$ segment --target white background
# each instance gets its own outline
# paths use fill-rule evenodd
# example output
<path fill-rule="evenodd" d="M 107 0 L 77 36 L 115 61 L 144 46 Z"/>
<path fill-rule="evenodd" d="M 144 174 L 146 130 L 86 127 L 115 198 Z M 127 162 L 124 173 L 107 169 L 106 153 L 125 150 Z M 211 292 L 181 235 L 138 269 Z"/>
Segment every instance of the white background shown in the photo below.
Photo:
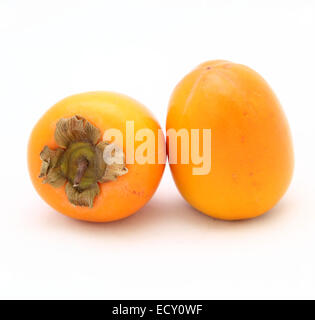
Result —
<path fill-rule="evenodd" d="M 0 298 L 134 298 L 205 298 L 315 298 L 315 207 L 314 203 L 315 177 L 314 171 L 315 157 L 315 61 L 315 1 L 144 1 L 28 1 L 0 0 L 0 73 L 1 143 L 0 190 L 1 198 L 0 241 Z M 27 172 L 26 157 L 27 142 L 32 127 L 43 113 L 57 101 L 71 94 L 93 90 L 109 90 L 125 93 L 139 100 L 151 109 L 164 128 L 169 96 L 177 82 L 199 63 L 213 59 L 225 59 L 248 65 L 260 73 L 272 86 L 282 103 L 290 123 L 295 143 L 296 165 L 294 179 L 286 195 L 273 210 L 260 218 L 241 222 L 225 222 L 212 219 L 192 209 L 178 193 L 167 168 L 160 187 L 151 201 L 135 215 L 122 221 L 106 224 L 95 224 L 76 221 L 55 212 L 42 201 L 31 185 Z"/>

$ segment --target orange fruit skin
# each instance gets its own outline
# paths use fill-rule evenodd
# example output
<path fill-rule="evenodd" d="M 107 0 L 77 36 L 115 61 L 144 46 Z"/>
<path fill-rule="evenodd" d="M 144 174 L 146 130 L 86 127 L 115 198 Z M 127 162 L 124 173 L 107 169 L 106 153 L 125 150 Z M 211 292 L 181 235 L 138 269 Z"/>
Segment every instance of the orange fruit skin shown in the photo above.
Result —
<path fill-rule="evenodd" d="M 176 184 L 183 197 L 194 207 L 198 210 L 213 217 L 226 220 L 235 220 L 251 218 L 261 215 L 273 207 L 285 193 L 290 183 L 293 174 L 294 160 L 292 141 L 290 131 L 286 117 L 278 100 L 270 87 L 260 75 L 246 66 L 221 60 L 204 62 L 183 78 L 176 87 L 170 99 L 167 119 L 166 130 L 173 128 L 177 130 L 181 128 L 194 129 L 211 129 L 211 172 L 206 175 L 192 175 L 193 164 L 170 164 L 171 171 Z M 182 147 L 178 146 L 178 158 Z"/>
<path fill-rule="evenodd" d="M 157 138 L 159 125 L 148 109 L 136 101 L 124 95 L 110 92 L 90 92 L 71 96 L 59 102 L 48 110 L 37 123 L 33 129 L 28 143 L 28 168 L 33 185 L 41 197 L 53 208 L 59 212 L 73 218 L 96 222 L 107 222 L 124 218 L 134 213 L 146 204 L 154 193 L 158 186 L 164 171 L 165 163 L 147 164 L 127 164 L 128 173 L 114 181 L 99 184 L 101 190 L 99 195 L 95 197 L 93 208 L 74 206 L 68 200 L 65 193 L 65 187 L 55 188 L 47 184 L 43 184 L 42 180 L 38 177 L 41 165 L 39 154 L 45 145 L 51 148 L 57 148 L 54 138 L 54 133 L 57 121 L 61 118 L 69 118 L 75 115 L 83 117 L 100 129 L 103 137 L 104 130 L 114 128 L 122 131 L 124 140 L 123 149 L 126 153 L 126 121 L 134 121 L 135 134 L 138 129 L 148 128 L 152 130 L 156 137 L 155 151 L 159 147 L 165 157 L 165 141 Z M 135 150 L 143 141 L 135 141 Z"/>

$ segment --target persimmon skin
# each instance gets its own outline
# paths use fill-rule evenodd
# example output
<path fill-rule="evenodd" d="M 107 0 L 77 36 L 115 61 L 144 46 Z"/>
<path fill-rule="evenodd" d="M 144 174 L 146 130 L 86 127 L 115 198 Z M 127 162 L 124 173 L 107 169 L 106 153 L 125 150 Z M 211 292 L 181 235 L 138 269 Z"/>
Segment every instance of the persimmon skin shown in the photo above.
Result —
<path fill-rule="evenodd" d="M 238 220 L 256 217 L 270 210 L 280 199 L 286 191 L 292 178 L 294 163 L 294 158 L 292 142 L 289 126 L 286 117 L 278 100 L 270 87 L 260 75 L 251 69 L 243 65 L 221 60 L 204 62 L 183 78 L 176 87 L 170 99 L 167 120 L 166 129 L 173 128 L 177 130 L 181 128 L 194 129 L 211 129 L 211 172 L 206 175 L 192 175 L 193 164 L 170 164 L 171 171 L 176 184 L 183 197 L 196 209 L 215 218 L 227 220 Z M 178 149 L 178 157 L 182 151 L 179 144 Z"/>
<path fill-rule="evenodd" d="M 160 151 L 165 149 L 164 140 L 158 139 L 159 125 L 147 108 L 131 98 L 121 94 L 101 91 L 103 92 L 91 92 L 74 95 L 66 98 L 56 104 L 47 111 L 37 123 L 33 129 L 28 143 L 28 168 L 33 185 L 41 197 L 55 210 L 63 214 L 76 219 L 94 222 L 107 222 L 121 219 L 129 216 L 141 208 L 150 200 L 158 186 L 164 171 L 165 163 L 147 164 L 127 164 L 128 173 L 112 181 L 99 184 L 101 193 L 96 197 L 92 208 L 72 205 L 66 196 L 65 187 L 55 188 L 48 184 L 44 184 L 39 176 L 41 162 L 39 155 L 45 145 L 51 148 L 57 148 L 54 136 L 56 124 L 60 118 L 68 118 L 78 115 L 86 119 L 101 130 L 102 137 L 105 130 L 114 128 L 120 130 L 123 134 L 124 142 L 123 151 L 126 152 L 125 146 L 126 142 L 126 121 L 134 121 L 135 134 L 138 129 L 147 128 L 152 129 L 156 137 L 156 151 L 159 143 Z M 135 150 L 143 142 L 135 140 Z"/>

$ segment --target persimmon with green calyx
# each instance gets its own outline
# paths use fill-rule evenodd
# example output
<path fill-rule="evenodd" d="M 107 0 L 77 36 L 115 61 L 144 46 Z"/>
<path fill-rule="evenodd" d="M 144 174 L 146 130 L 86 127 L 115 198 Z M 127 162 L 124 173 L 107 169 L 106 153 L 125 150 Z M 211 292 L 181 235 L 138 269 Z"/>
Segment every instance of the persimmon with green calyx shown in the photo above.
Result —
<path fill-rule="evenodd" d="M 180 192 L 189 203 L 198 210 L 213 217 L 226 220 L 236 220 L 256 217 L 268 211 L 279 201 L 286 191 L 292 178 L 294 163 L 293 149 L 291 135 L 287 119 L 277 98 L 265 80 L 257 73 L 248 67 L 243 65 L 221 60 L 204 62 L 184 77 L 176 86 L 170 99 L 166 126 L 167 130 L 171 129 L 179 130 L 183 128 L 187 129 L 191 139 L 191 129 L 211 129 L 211 145 L 207 145 L 211 150 L 211 170 L 206 174 L 194 174 L 192 169 L 199 166 L 192 163 L 174 163 L 170 164 L 172 175 Z M 178 158 L 182 153 L 182 148 L 179 143 L 177 150 Z M 200 150 L 204 147 L 200 138 Z"/>
<path fill-rule="evenodd" d="M 89 92 L 68 97 L 50 108 L 37 123 L 31 134 L 28 147 L 28 165 L 31 179 L 35 188 L 43 199 L 56 210 L 68 216 L 82 220 L 100 222 L 113 221 L 129 216 L 145 205 L 156 191 L 164 170 L 165 161 L 150 163 L 138 163 L 126 164 L 125 150 L 126 132 L 126 121 L 133 121 L 135 131 L 142 129 L 150 129 L 155 135 L 156 150 L 160 150 L 164 150 L 164 139 L 159 138 L 160 126 L 149 111 L 143 105 L 128 97 L 120 94 L 109 92 Z M 108 129 L 117 129 L 123 134 L 123 145 L 114 144 L 115 148 L 111 150 L 111 155 L 116 161 L 111 164 L 104 162 L 104 150 L 111 142 L 102 140 L 104 132 Z M 138 140 L 134 142 L 135 151 L 142 141 Z M 156 161 L 162 155 L 156 151 Z"/>

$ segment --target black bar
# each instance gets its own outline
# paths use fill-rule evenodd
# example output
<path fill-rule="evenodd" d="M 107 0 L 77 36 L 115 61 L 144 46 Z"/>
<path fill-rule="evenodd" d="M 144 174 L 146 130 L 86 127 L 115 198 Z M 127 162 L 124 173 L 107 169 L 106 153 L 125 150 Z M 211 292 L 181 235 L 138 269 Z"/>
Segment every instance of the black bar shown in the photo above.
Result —
<path fill-rule="evenodd" d="M 219 300 L 215 301 L 199 300 L 125 300 L 117 301 L 113 300 L 99 301 L 88 301 L 72 300 L 36 301 L 32 300 L 30 301 L 0 301 L 0 305 L 2 313 L 6 308 L 11 317 L 22 312 L 24 316 L 38 316 L 63 317 L 67 316 L 72 318 L 77 315 L 89 319 L 97 317 L 99 319 L 194 319 L 217 319 L 231 317 L 249 317 L 254 320 L 257 317 L 273 318 L 276 316 L 283 318 L 284 314 L 288 313 L 292 316 L 295 310 L 302 311 L 300 303 L 289 301 L 226 301 Z M 313 301 L 302 302 L 309 307 L 313 307 Z M 306 311 L 306 306 L 303 306 L 303 310 Z"/>

